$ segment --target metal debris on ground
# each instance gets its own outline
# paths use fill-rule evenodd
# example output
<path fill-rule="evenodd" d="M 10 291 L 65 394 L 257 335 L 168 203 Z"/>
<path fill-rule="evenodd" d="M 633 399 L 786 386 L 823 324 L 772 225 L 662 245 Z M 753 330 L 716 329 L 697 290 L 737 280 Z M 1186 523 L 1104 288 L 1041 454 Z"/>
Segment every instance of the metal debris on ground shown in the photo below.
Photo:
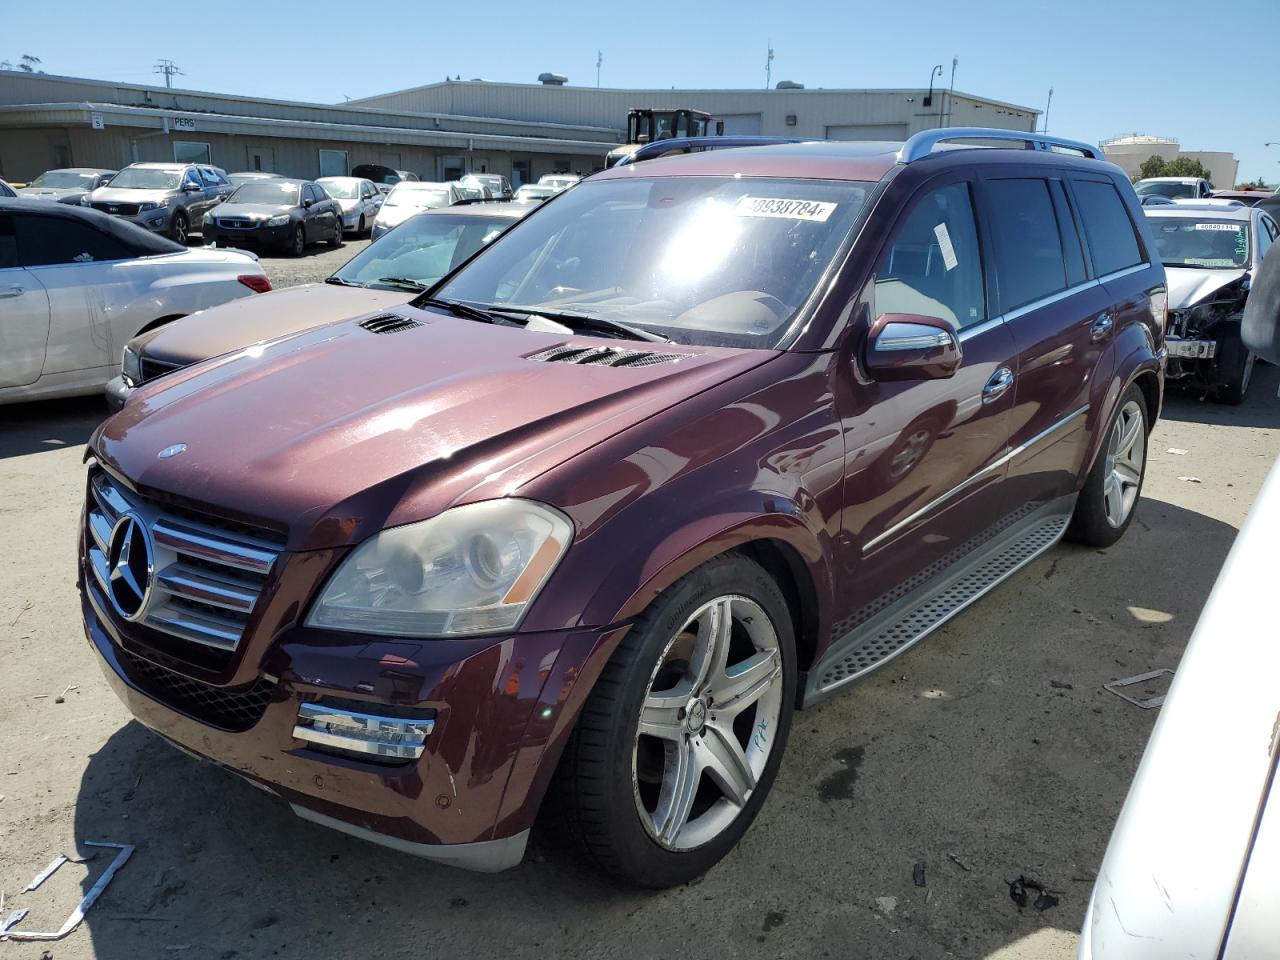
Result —
<path fill-rule="evenodd" d="M 948 858 L 963 870 L 968 873 L 971 868 L 957 856 L 953 854 L 948 854 Z"/>
<path fill-rule="evenodd" d="M 1177 478 L 1181 481 L 1199 484 L 1202 484 L 1203 482 L 1200 478 L 1193 476 L 1180 476 Z"/>
<path fill-rule="evenodd" d="M 1166 452 L 1173 455 L 1186 455 L 1189 451 L 1183 448 L 1169 447 Z"/>
<path fill-rule="evenodd" d="M 29 908 L 20 908 L 12 913 L 2 922 L 0 922 L 0 939 L 4 939 L 7 932 L 24 918 L 29 911 Z"/>
<path fill-rule="evenodd" d="M 913 867 L 913 884 L 917 887 L 926 887 L 925 870 L 925 862 L 916 862 Z"/>
<path fill-rule="evenodd" d="M 40 873 L 36 875 L 26 887 L 24 892 L 31 892 L 35 890 L 40 886 L 57 870 L 70 859 L 65 854 L 59 853 L 49 865 Z"/>
<path fill-rule="evenodd" d="M 897 898 L 891 896 L 875 897 L 875 901 L 880 911 L 887 917 L 891 917 L 896 909 L 897 903 Z"/>
<path fill-rule="evenodd" d="M 1126 688 L 1136 685 L 1150 682 L 1166 676 L 1174 677 L 1174 670 L 1164 668 L 1103 684 L 1103 689 L 1112 693 L 1129 703 L 1143 709 L 1151 709 L 1160 707 L 1168 694 L 1162 693 L 1141 698 L 1136 697 L 1124 692 Z"/>
<path fill-rule="evenodd" d="M 16 941 L 47 941 L 63 939 L 82 922 L 87 911 L 91 908 L 115 874 L 128 860 L 134 851 L 135 845 L 103 841 L 84 841 L 82 846 L 115 849 L 120 851 L 82 898 L 63 924 L 57 931 L 24 931 L 12 929 L 28 913 L 27 908 L 18 911 L 8 919 L 0 930 L 0 940 L 9 939 Z M 33 890 L 65 863 L 74 859 L 82 863 L 84 858 L 73 858 L 60 853 L 51 866 L 40 874 L 28 889 Z"/>
<path fill-rule="evenodd" d="M 1013 881 L 1008 881 L 1010 898 L 1019 909 L 1026 908 L 1028 901 L 1028 890 L 1037 893 L 1032 905 L 1038 911 L 1044 911 L 1058 905 L 1059 898 L 1037 881 L 1021 875 Z"/>

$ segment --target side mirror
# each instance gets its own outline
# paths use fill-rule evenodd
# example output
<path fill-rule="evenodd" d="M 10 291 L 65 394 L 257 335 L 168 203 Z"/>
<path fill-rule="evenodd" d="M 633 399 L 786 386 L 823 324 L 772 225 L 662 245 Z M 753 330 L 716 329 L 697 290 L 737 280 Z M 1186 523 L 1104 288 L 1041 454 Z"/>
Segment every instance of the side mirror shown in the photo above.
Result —
<path fill-rule="evenodd" d="M 310 208 L 316 202 L 311 198 L 305 198 L 302 202 L 302 206 L 306 208 Z"/>
<path fill-rule="evenodd" d="M 944 319 L 924 315 L 890 313 L 882 315 L 873 323 L 866 342 L 865 367 L 871 378 L 882 382 L 949 378 L 955 374 L 962 361 L 962 350 L 953 326 Z"/>

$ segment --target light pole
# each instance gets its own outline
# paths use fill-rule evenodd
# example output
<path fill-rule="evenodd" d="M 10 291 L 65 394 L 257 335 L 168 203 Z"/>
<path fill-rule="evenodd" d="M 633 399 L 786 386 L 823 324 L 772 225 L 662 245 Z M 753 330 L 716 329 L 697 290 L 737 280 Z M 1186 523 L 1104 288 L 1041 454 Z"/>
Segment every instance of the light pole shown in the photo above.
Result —
<path fill-rule="evenodd" d="M 953 57 L 951 72 L 949 91 L 946 103 L 947 107 L 946 126 L 950 127 L 953 107 L 955 73 L 958 65 L 958 57 Z"/>
<path fill-rule="evenodd" d="M 1044 114 L 1044 123 L 1042 131 L 1043 134 L 1047 134 L 1048 130 L 1048 121 L 1054 88 L 1050 87 L 1046 104 L 1046 108 Z"/>
<path fill-rule="evenodd" d="M 938 64 L 932 69 L 929 84 L 929 91 L 923 101 L 923 106 L 927 108 L 932 106 L 934 78 L 941 78 L 943 70 L 942 64 Z M 939 110 L 939 126 L 941 126 L 941 110 Z"/>

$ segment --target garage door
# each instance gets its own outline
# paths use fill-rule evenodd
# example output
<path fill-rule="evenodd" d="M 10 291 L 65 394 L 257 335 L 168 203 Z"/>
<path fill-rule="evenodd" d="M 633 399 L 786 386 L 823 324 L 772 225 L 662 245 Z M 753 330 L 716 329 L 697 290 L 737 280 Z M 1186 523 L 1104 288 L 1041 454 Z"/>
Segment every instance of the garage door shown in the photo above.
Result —
<path fill-rule="evenodd" d="M 724 121 L 724 135 L 749 136 L 761 135 L 761 114 L 748 114 L 730 115 L 716 118 Z"/>
<path fill-rule="evenodd" d="M 908 124 L 862 124 L 860 125 L 827 125 L 826 130 L 826 138 L 834 140 L 852 140 L 903 141 L 908 138 Z"/>

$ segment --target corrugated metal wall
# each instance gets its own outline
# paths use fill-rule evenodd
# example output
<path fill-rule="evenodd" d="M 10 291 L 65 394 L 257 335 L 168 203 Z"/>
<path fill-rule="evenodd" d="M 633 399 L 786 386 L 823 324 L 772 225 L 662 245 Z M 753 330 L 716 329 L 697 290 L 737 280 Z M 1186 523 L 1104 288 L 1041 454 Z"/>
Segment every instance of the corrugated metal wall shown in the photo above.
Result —
<path fill-rule="evenodd" d="M 761 134 L 823 137 L 829 126 L 868 126 L 884 124 L 905 124 L 909 133 L 940 125 L 939 118 L 947 99 L 945 92 L 935 91 L 932 106 L 924 107 L 925 90 L 622 90 L 460 81 L 452 81 L 355 101 L 362 106 L 417 112 L 435 112 L 556 123 L 624 127 L 628 109 L 639 106 L 686 107 L 703 110 L 717 116 L 759 115 Z M 1028 131 L 1034 129 L 1038 111 L 957 93 L 951 112 L 951 125 L 980 125 Z"/>

